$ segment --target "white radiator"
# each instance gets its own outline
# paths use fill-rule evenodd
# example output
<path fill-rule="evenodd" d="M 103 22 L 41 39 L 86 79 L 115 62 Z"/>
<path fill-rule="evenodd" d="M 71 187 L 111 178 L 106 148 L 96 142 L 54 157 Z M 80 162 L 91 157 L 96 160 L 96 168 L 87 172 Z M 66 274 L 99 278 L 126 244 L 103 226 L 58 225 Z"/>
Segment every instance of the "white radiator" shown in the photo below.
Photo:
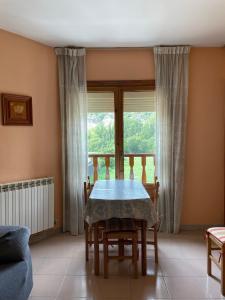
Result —
<path fill-rule="evenodd" d="M 53 178 L 40 178 L 42 179 L 37 179 L 18 182 L 5 184 L 0 184 L 0 225 L 17 225 L 26 226 L 30 228 L 32 234 L 54 227 L 54 185 Z"/>

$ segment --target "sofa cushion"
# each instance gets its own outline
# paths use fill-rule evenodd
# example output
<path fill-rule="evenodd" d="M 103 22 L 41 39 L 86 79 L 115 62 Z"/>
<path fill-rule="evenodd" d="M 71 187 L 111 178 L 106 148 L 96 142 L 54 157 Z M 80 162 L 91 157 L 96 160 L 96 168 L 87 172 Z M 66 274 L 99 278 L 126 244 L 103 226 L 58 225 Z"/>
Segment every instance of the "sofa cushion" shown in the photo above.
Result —
<path fill-rule="evenodd" d="M 28 228 L 24 227 L 20 227 L 16 229 L 12 228 L 12 230 L 11 231 L 9 226 L 9 231 L 2 235 L 0 235 L 0 263 L 17 262 L 25 259 L 27 255 L 29 252 L 29 248 L 28 244 L 30 235 L 30 232 Z"/>
<path fill-rule="evenodd" d="M 4 224 L 4 226 L 0 226 L 0 237 L 1 237 L 10 231 L 15 231 L 21 228 L 21 226 L 17 226 L 9 225 L 5 226 Z"/>
<path fill-rule="evenodd" d="M 15 262 L 7 264 L 0 264 L 0 300 L 28 300 L 33 285 L 32 274 L 32 270 L 31 259 L 29 255 L 25 261 Z"/>

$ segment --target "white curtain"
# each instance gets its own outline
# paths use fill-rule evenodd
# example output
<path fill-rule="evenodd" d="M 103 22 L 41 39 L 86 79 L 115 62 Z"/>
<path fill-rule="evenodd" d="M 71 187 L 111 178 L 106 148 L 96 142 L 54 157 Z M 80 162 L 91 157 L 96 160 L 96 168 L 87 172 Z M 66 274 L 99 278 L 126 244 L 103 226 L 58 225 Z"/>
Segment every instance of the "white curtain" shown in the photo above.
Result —
<path fill-rule="evenodd" d="M 62 162 L 63 184 L 63 231 L 69 231 L 72 235 L 77 235 L 83 233 L 83 183 L 87 174 L 87 101 L 86 84 L 85 61 L 85 49 L 61 48 L 56 48 L 55 51 L 58 58 L 59 87 L 60 95 L 61 122 L 62 136 Z"/>
<path fill-rule="evenodd" d="M 175 47 L 154 47 L 155 68 L 156 88 L 157 112 L 157 158 L 158 174 L 160 182 L 160 194 L 159 209 L 161 217 L 161 230 L 173 233 L 178 233 L 180 228 L 180 222 L 182 205 L 184 178 L 185 148 L 186 123 L 187 117 L 188 80 L 188 66 L 190 47 L 186 46 L 179 46 Z"/>

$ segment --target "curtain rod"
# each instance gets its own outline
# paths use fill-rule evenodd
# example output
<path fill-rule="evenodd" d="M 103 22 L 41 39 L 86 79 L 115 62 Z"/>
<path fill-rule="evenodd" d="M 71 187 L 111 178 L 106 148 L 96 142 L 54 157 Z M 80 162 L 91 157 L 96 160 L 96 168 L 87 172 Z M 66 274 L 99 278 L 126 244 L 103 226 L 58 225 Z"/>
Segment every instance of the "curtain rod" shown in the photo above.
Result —
<path fill-rule="evenodd" d="M 139 49 L 153 49 L 155 47 L 181 47 L 188 46 L 193 47 L 190 45 L 159 45 L 142 47 L 134 46 L 128 47 L 130 46 L 118 47 L 85 47 L 77 46 L 79 47 L 69 45 L 64 48 L 73 48 L 75 49 L 84 48 L 88 50 L 118 50 Z M 54 47 L 57 48 L 59 47 Z"/>
<path fill-rule="evenodd" d="M 129 46 L 123 47 L 89 47 L 73 46 L 69 45 L 67 46 L 61 47 L 64 48 L 79 49 L 84 48 L 88 50 L 110 50 L 115 49 L 113 50 L 117 49 L 119 50 L 122 49 L 153 49 L 154 47 L 155 46 L 149 47 L 151 46 L 147 47 L 127 47 Z M 59 47 L 53 47 L 56 48 L 61 48 Z"/>
<path fill-rule="evenodd" d="M 83 47 L 86 48 L 88 50 L 118 50 L 125 49 L 123 50 L 130 49 L 153 49 L 155 47 L 182 47 L 186 46 L 193 47 L 190 45 L 156 45 L 154 46 L 139 47 L 137 46 L 138 47 L 133 46 L 129 47 L 125 46 L 127 47 Z"/>
<path fill-rule="evenodd" d="M 154 46 L 150 47 L 131 47 L 125 46 L 127 47 L 84 47 L 88 50 L 111 50 L 111 49 L 115 50 L 119 49 L 117 50 L 126 49 L 150 49 L 154 48 Z"/>

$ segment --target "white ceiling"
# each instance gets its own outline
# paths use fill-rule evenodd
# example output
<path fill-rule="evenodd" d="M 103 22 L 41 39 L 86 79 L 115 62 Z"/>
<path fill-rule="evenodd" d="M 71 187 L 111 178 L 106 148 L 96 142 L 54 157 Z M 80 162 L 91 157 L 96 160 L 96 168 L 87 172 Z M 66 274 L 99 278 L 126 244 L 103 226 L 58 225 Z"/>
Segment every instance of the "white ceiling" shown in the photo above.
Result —
<path fill-rule="evenodd" d="M 0 28 L 32 39 L 51 46 L 67 46 L 69 45 L 89 47 L 142 47 L 158 45 L 189 44 L 195 46 L 223 46 L 225 43 L 225 0 L 0 0 Z"/>

